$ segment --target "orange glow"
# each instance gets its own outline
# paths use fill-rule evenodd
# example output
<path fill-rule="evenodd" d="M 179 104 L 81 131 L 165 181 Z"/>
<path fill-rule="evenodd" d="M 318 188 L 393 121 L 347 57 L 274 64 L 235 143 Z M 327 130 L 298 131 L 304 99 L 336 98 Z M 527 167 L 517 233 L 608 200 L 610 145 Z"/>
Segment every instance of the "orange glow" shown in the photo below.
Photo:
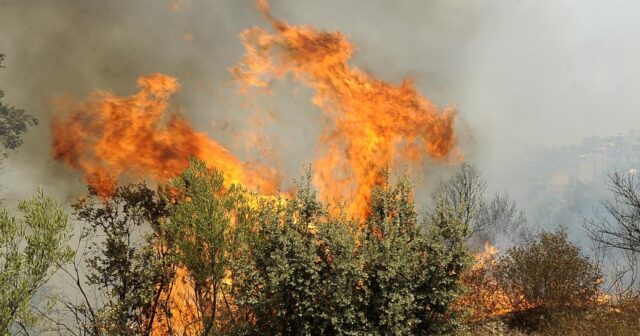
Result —
<path fill-rule="evenodd" d="M 189 157 L 196 157 L 219 169 L 224 175 L 226 184 L 240 183 L 267 193 L 275 192 L 277 184 L 277 174 L 270 169 L 241 162 L 220 144 L 210 138 L 204 133 L 195 131 L 182 117 L 168 111 L 170 98 L 179 90 L 178 80 L 160 73 L 138 78 L 139 92 L 131 96 L 121 97 L 108 92 L 94 92 L 87 101 L 76 103 L 62 103 L 58 108 L 68 112 L 62 117 L 56 116 L 53 121 L 53 154 L 55 159 L 65 162 L 74 168 L 83 171 L 86 181 L 97 189 L 101 196 L 108 196 L 113 192 L 117 180 L 126 175 L 135 178 L 149 177 L 161 181 L 176 175 L 187 167 Z"/>
<path fill-rule="evenodd" d="M 167 334 L 184 335 L 199 335 L 202 327 L 198 320 L 199 315 L 196 306 L 195 295 L 187 269 L 182 267 L 178 267 L 173 281 L 170 286 L 169 290 L 162 293 L 164 302 L 167 302 L 167 313 L 159 309 L 157 318 L 154 322 L 150 335 L 155 336 L 162 336 Z"/>
<path fill-rule="evenodd" d="M 184 33 L 180 36 L 182 40 L 189 42 L 193 42 L 194 40 L 194 36 L 192 34 L 188 33 Z"/>
<path fill-rule="evenodd" d="M 319 154 L 313 163 L 314 181 L 324 199 L 331 203 L 346 202 L 348 214 L 355 216 L 365 216 L 372 189 L 384 181 L 381 172 L 399 162 L 417 169 L 429 159 L 445 161 L 449 159 L 460 160 L 454 128 L 455 110 L 451 108 L 441 110 L 417 91 L 410 79 L 396 85 L 381 80 L 350 64 L 355 48 L 342 33 L 321 31 L 305 26 L 292 26 L 271 16 L 267 1 L 259 1 L 259 6 L 276 31 L 271 33 L 261 28 L 254 28 L 241 33 L 247 55 L 231 70 L 243 93 L 249 94 L 252 88 L 268 88 L 270 79 L 280 79 L 288 75 L 316 91 L 312 102 L 322 109 L 329 122 L 321 132 Z M 177 80 L 161 73 L 138 78 L 138 92 L 130 96 L 118 96 L 110 92 L 96 91 L 86 101 L 60 103 L 53 121 L 53 157 L 82 172 L 86 181 L 104 198 L 112 194 L 118 180 L 148 178 L 161 182 L 177 175 L 186 168 L 190 157 L 196 157 L 222 172 L 226 184 L 240 183 L 263 194 L 275 194 L 280 176 L 272 169 L 260 165 L 242 162 L 219 143 L 191 127 L 185 118 L 170 110 L 170 99 L 180 88 Z M 198 334 L 201 328 L 192 282 L 187 269 L 178 267 L 170 290 L 164 292 L 168 312 L 161 313 L 154 324 L 153 335 L 161 335 L 170 328 L 176 335 Z M 272 162 L 277 156 L 267 138 L 260 132 L 244 138 L 246 144 Z M 181 2 L 171 1 L 168 6 L 173 10 L 181 10 Z M 261 200 L 261 196 L 248 199 L 248 205 L 253 206 Z M 192 41 L 193 35 L 183 34 L 182 39 Z M 286 201 L 278 198 L 276 205 Z"/>
<path fill-rule="evenodd" d="M 324 198 L 330 201 L 349 201 L 347 211 L 353 215 L 366 215 L 365 210 L 370 197 L 371 189 L 380 182 L 380 171 L 393 166 L 395 159 L 416 168 L 427 158 L 445 160 L 453 153 L 458 155 L 454 127 L 455 110 L 451 108 L 441 111 L 417 91 L 409 78 L 397 86 L 381 80 L 349 64 L 356 48 L 340 32 L 323 32 L 307 26 L 292 26 L 271 16 L 267 0 L 260 0 L 257 5 L 271 23 L 275 31 L 271 33 L 261 28 L 247 29 L 241 35 L 247 54 L 232 71 L 242 93 L 249 94 L 252 88 L 268 89 L 271 79 L 280 79 L 288 75 L 315 90 L 313 103 L 322 109 L 330 121 L 321 134 L 321 155 L 314 162 L 315 182 Z"/>
<path fill-rule="evenodd" d="M 478 253 L 474 256 L 474 262 L 471 268 L 463 274 L 462 281 L 469 290 L 457 300 L 456 304 L 461 310 L 471 309 L 471 314 L 469 317 L 469 322 L 476 322 L 510 313 L 516 311 L 534 307 L 529 304 L 521 297 L 509 297 L 500 287 L 494 274 L 499 251 L 493 246 L 487 242 L 485 242 L 483 251 Z M 517 307 L 514 305 L 517 301 Z"/>

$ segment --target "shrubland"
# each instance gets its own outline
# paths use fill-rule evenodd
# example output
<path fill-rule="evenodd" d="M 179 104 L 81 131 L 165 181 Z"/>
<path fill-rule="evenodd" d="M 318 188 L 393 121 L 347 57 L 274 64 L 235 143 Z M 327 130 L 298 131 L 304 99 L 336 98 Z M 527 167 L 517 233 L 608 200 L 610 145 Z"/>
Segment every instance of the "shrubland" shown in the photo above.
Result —
<path fill-rule="evenodd" d="M 507 194 L 486 198 L 482 187 L 475 196 L 450 184 L 465 180 L 464 174 L 477 172 L 466 165 L 458 176 L 442 183 L 430 208 L 424 213 L 417 212 L 410 180 L 381 172 L 380 182 L 374 189 L 364 218 L 352 218 L 338 207 L 328 207 L 316 194 L 308 177 L 298 183 L 295 193 L 284 196 L 262 196 L 237 185 L 227 185 L 221 173 L 194 159 L 189 167 L 166 184 L 151 188 L 144 184 L 120 185 L 110 197 L 101 196 L 91 187 L 87 196 L 73 203 L 73 217 L 83 230 L 72 238 L 63 209 L 41 194 L 20 206 L 24 220 L 2 213 L 3 237 L 0 247 L 3 283 L 1 298 L 9 310 L 2 322 L 5 334 L 135 335 L 335 335 L 580 335 L 633 334 L 639 323 L 638 299 L 632 287 L 623 293 L 604 293 L 604 268 L 571 241 L 564 230 L 533 232 Z M 52 294 L 44 305 L 33 298 L 55 271 L 65 278 L 68 286 Z M 487 244 L 483 253 L 478 235 L 490 243 L 508 238 L 512 245 L 501 252 Z M 484 186 L 479 175 L 473 175 L 476 182 L 465 185 Z"/>

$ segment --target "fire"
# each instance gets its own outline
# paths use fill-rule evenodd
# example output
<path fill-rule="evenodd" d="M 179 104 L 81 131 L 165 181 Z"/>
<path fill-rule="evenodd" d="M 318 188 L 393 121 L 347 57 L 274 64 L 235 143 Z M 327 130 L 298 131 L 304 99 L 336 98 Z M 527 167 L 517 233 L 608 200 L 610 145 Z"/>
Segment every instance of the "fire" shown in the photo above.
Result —
<path fill-rule="evenodd" d="M 67 112 L 63 117 L 56 116 L 53 121 L 53 154 L 55 159 L 62 161 L 83 172 L 88 183 L 95 186 L 101 196 L 109 196 L 113 191 L 117 180 L 127 174 L 136 177 L 149 177 L 161 181 L 176 175 L 187 167 L 189 157 L 197 157 L 223 172 L 226 183 L 238 183 L 257 188 L 266 193 L 274 192 L 277 185 L 277 174 L 267 168 L 241 162 L 226 149 L 204 133 L 195 131 L 186 120 L 176 114 L 168 112 L 170 99 L 179 89 L 178 80 L 160 73 L 138 78 L 139 91 L 132 96 L 121 97 L 109 92 L 94 92 L 88 100 L 81 102 L 66 102 L 57 107 Z"/>
<path fill-rule="evenodd" d="M 150 335 L 155 336 L 161 336 L 170 333 L 178 335 L 196 335 L 200 333 L 201 329 L 201 325 L 197 321 L 198 314 L 195 301 L 195 294 L 192 286 L 190 286 L 190 277 L 186 268 L 182 267 L 178 267 L 174 278 L 168 290 L 162 293 L 162 300 L 167 303 L 166 311 L 159 308 L 158 315 L 152 327 Z"/>
<path fill-rule="evenodd" d="M 292 26 L 271 16 L 267 1 L 259 1 L 259 7 L 276 30 L 272 34 L 261 28 L 248 29 L 241 34 L 247 55 L 231 71 L 245 94 L 252 88 L 267 88 L 270 80 L 289 76 L 315 90 L 313 102 L 323 110 L 328 121 L 320 136 L 320 152 L 314 163 L 314 181 L 324 199 L 330 202 L 347 202 L 347 212 L 355 216 L 364 215 L 372 188 L 381 182 L 381 172 L 400 161 L 411 169 L 418 167 L 427 159 L 446 160 L 452 157 L 460 159 L 454 128 L 456 111 L 452 108 L 440 109 L 419 93 L 409 78 L 398 85 L 383 81 L 350 64 L 356 47 L 341 33 L 320 31 L 308 26 Z M 97 188 L 101 195 L 109 195 L 113 190 L 116 180 L 128 175 L 135 177 L 147 176 L 161 181 L 173 176 L 186 167 L 190 156 L 194 156 L 221 170 L 229 184 L 239 182 L 265 193 L 275 192 L 278 178 L 274 170 L 241 162 L 221 145 L 203 133 L 195 131 L 185 120 L 176 114 L 167 112 L 170 98 L 180 89 L 177 80 L 161 73 L 138 78 L 139 93 L 123 98 L 108 92 L 95 92 L 85 102 L 61 104 L 60 109 L 67 111 L 66 116 L 55 118 L 53 125 L 54 157 L 83 172 L 86 180 Z"/>
<path fill-rule="evenodd" d="M 183 118 L 174 113 L 168 113 L 170 99 L 179 89 L 178 80 L 162 74 L 154 74 L 138 78 L 139 93 L 126 97 L 120 97 L 108 92 L 94 92 L 88 100 L 81 102 L 66 102 L 57 107 L 67 112 L 64 116 L 55 118 L 53 122 L 53 153 L 55 158 L 83 172 L 87 182 L 95 187 L 101 196 L 106 197 L 112 194 L 119 179 L 125 176 L 140 177 L 151 177 L 159 182 L 175 176 L 187 167 L 190 157 L 196 157 L 221 170 L 227 184 L 238 183 L 257 189 L 266 194 L 276 192 L 277 174 L 268 168 L 241 162 L 221 145 L 203 133 L 195 131 Z M 162 335 L 165 330 L 172 330 L 180 334 L 196 334 L 200 325 L 194 322 L 198 319 L 193 288 L 189 285 L 191 280 L 187 269 L 178 266 L 170 290 L 163 292 L 169 311 L 164 314 L 161 310 L 153 328 L 152 335 Z"/>
<path fill-rule="evenodd" d="M 451 107 L 441 111 L 416 90 L 411 80 L 407 79 L 397 86 L 379 79 L 350 64 L 355 48 L 342 33 L 320 31 L 308 26 L 292 26 L 271 16 L 267 0 L 260 0 L 259 7 L 276 31 L 271 33 L 261 28 L 254 28 L 244 31 L 241 35 L 247 54 L 232 71 L 243 93 L 249 93 L 252 88 L 268 89 L 271 79 L 279 79 L 287 75 L 316 91 L 312 102 L 323 110 L 330 123 L 323 131 L 319 140 L 322 145 L 321 156 L 315 160 L 314 167 L 316 184 L 324 198 L 333 201 L 349 201 L 348 212 L 355 215 L 363 215 L 373 187 L 380 182 L 380 172 L 391 167 L 396 159 L 408 164 L 410 168 L 418 166 L 427 158 L 442 160 L 457 152 L 454 125 L 455 110 Z"/>
<path fill-rule="evenodd" d="M 259 1 L 259 6 L 276 31 L 271 33 L 261 28 L 248 29 L 241 34 L 247 55 L 231 70 L 242 91 L 248 94 L 252 88 L 267 88 L 270 80 L 283 78 L 287 75 L 316 91 L 312 102 L 323 110 L 328 122 L 320 137 L 320 154 L 314 163 L 314 180 L 323 198 L 333 202 L 348 201 L 347 212 L 355 216 L 365 216 L 372 188 L 383 181 L 382 172 L 399 161 L 416 169 L 428 159 L 446 160 L 459 154 L 456 147 L 454 108 L 440 109 L 417 91 L 412 81 L 408 79 L 397 85 L 386 82 L 350 64 L 356 47 L 341 33 L 320 31 L 308 26 L 292 26 L 271 16 L 267 1 Z M 194 130 L 184 118 L 169 109 L 171 97 L 179 90 L 179 82 L 174 78 L 160 73 L 138 78 L 138 92 L 130 96 L 120 96 L 104 91 L 93 92 L 85 101 L 60 103 L 53 121 L 53 157 L 82 172 L 87 182 L 95 187 L 101 196 L 109 197 L 119 179 L 148 177 L 160 182 L 175 176 L 188 166 L 190 157 L 196 157 L 221 171 L 227 184 L 240 183 L 263 194 L 275 193 L 279 175 L 269 168 L 241 161 L 220 144 L 203 133 Z M 170 291 L 164 293 L 169 306 L 168 316 L 160 316 L 153 333 L 159 335 L 168 326 L 180 334 L 197 333 L 199 325 L 191 323 L 198 318 L 188 271 L 179 267 Z M 171 2 L 171 8 L 179 9 L 178 2 Z M 265 142 L 257 139 L 256 144 Z"/>
<path fill-rule="evenodd" d="M 471 309 L 471 315 L 469 318 L 471 322 L 483 320 L 492 317 L 503 315 L 514 311 L 511 298 L 503 291 L 497 282 L 493 273 L 497 262 L 497 258 L 499 251 L 487 241 L 484 245 L 484 250 L 478 253 L 474 257 L 474 263 L 471 268 L 463 275 L 462 281 L 468 287 L 469 291 L 459 299 L 458 305 L 462 309 Z"/>
<path fill-rule="evenodd" d="M 459 309 L 464 310 L 471 309 L 471 314 L 469 317 L 469 322 L 476 322 L 511 313 L 529 309 L 536 306 L 529 303 L 522 297 L 516 297 L 510 296 L 502 289 L 497 280 L 495 272 L 497 266 L 499 250 L 488 242 L 485 242 L 483 251 L 474 255 L 474 262 L 472 266 L 462 277 L 462 282 L 467 286 L 468 290 L 465 294 L 460 297 L 456 303 Z"/>

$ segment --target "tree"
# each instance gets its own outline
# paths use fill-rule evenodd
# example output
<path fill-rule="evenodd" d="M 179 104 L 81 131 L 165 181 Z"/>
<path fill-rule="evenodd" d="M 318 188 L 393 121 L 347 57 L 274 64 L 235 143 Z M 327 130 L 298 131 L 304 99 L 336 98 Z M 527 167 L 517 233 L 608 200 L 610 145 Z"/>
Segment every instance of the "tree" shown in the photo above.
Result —
<path fill-rule="evenodd" d="M 540 308 L 546 313 L 556 313 L 571 309 L 581 308 L 595 301 L 601 281 L 601 273 L 598 266 L 587 257 L 583 255 L 579 247 L 567 240 L 566 230 L 560 229 L 554 233 L 543 232 L 538 235 L 530 242 L 524 246 L 510 248 L 504 256 L 499 259 L 496 272 L 498 280 L 503 290 L 512 301 L 512 305 L 517 310 L 536 307 Z"/>
<path fill-rule="evenodd" d="M 0 144 L 3 146 L 0 149 L 0 159 L 7 157 L 9 151 L 15 151 L 22 143 L 21 135 L 27 131 L 28 127 L 37 125 L 38 121 L 36 118 L 28 114 L 24 110 L 9 105 L 3 102 L 4 92 L 0 90 Z M 5 54 L 0 54 L 0 68 L 2 68 L 2 62 L 5 58 Z"/>
<path fill-rule="evenodd" d="M 100 197 L 95 188 L 89 186 L 89 195 L 73 204 L 74 213 L 77 219 L 85 224 L 80 243 L 84 247 L 79 255 L 80 261 L 74 261 L 71 269 L 64 269 L 73 281 L 82 299 L 81 304 L 75 304 L 67 298 L 64 303 L 74 318 L 77 325 L 77 334 L 100 335 L 150 335 L 159 314 L 165 310 L 162 293 L 168 288 L 173 278 L 173 271 L 164 249 L 160 247 L 161 237 L 160 223 L 167 215 L 166 205 L 156 193 L 143 184 L 118 186 L 109 198 Z M 89 299 L 89 293 L 94 293 L 95 299 Z M 72 328 L 65 326 L 65 331 L 70 332 Z"/>
<path fill-rule="evenodd" d="M 482 177 L 478 169 L 474 166 L 464 162 L 457 171 L 447 180 L 441 180 L 434 194 L 434 199 L 436 203 L 442 199 L 446 201 L 448 205 L 456 211 L 461 218 L 462 223 L 470 228 L 469 236 L 483 229 L 477 226 L 475 219 L 480 208 L 484 202 L 484 194 L 486 190 L 486 182 Z"/>
<path fill-rule="evenodd" d="M 210 170 L 203 161 L 192 160 L 190 166 L 177 177 L 172 180 L 165 195 L 169 202 L 169 218 L 163 227 L 172 241 L 167 247 L 175 265 L 186 270 L 187 275 L 183 280 L 189 289 L 188 296 L 180 299 L 193 307 L 195 311 L 184 314 L 189 320 L 181 322 L 182 330 L 175 331 L 180 335 L 186 334 L 195 335 L 218 335 L 224 328 L 220 321 L 229 321 L 233 319 L 228 300 L 227 285 L 225 284 L 230 266 L 229 255 L 235 251 L 237 240 L 237 232 L 232 224 L 234 210 L 239 207 L 240 198 L 242 190 L 235 186 L 225 188 L 222 174 L 215 170 Z"/>
<path fill-rule="evenodd" d="M 524 241 L 530 237 L 531 233 L 524 212 L 518 209 L 516 202 L 511 200 L 507 193 L 497 193 L 490 199 L 485 196 L 486 188 L 486 182 L 476 167 L 465 162 L 449 179 L 440 181 L 433 198 L 436 204 L 442 199 L 459 216 L 462 223 L 469 228 L 467 237 L 469 245 L 476 248 L 488 241 L 506 243 L 515 243 Z"/>
<path fill-rule="evenodd" d="M 364 284 L 365 279 L 363 256 L 357 248 L 358 225 L 343 218 L 328 218 L 324 206 L 317 201 L 315 193 L 311 190 L 308 177 L 298 188 L 298 193 L 289 200 L 259 197 L 256 205 L 246 209 L 249 215 L 240 217 L 246 242 L 237 253 L 232 266 L 234 298 L 240 312 L 245 312 L 237 333 L 251 335 L 357 335 L 365 334 L 369 327 L 363 307 L 365 291 Z"/>
<path fill-rule="evenodd" d="M 606 246 L 634 253 L 640 253 L 640 185 L 636 180 L 635 174 L 622 174 L 618 172 L 614 172 L 608 176 L 607 187 L 612 194 L 610 198 L 604 200 L 603 205 L 607 212 L 609 217 L 596 216 L 596 219 L 587 219 L 585 225 L 592 239 Z"/>
<path fill-rule="evenodd" d="M 477 243 L 483 243 L 487 241 L 493 241 L 494 243 L 518 243 L 525 242 L 531 238 L 531 230 L 527 225 L 527 220 L 524 211 L 518 209 L 515 201 L 511 201 L 508 193 L 496 193 L 491 200 L 482 202 L 478 210 L 475 221 L 479 232 L 476 232 L 476 239 L 481 239 L 482 241 Z"/>
<path fill-rule="evenodd" d="M 37 321 L 37 317 L 33 312 L 30 304 L 33 297 L 61 265 L 71 260 L 73 253 L 67 244 L 71 236 L 71 228 L 67 221 L 67 217 L 60 205 L 55 201 L 45 197 L 42 191 L 38 190 L 37 194 L 29 200 L 21 202 L 18 206 L 18 210 L 22 213 L 23 218 L 11 217 L 6 209 L 0 210 L 0 334 L 8 336 L 10 329 L 19 327 L 22 331 L 26 331 L 27 326 Z"/>
<path fill-rule="evenodd" d="M 585 218 L 583 225 L 587 231 L 589 236 L 595 244 L 598 251 L 602 256 L 610 255 L 615 270 L 613 275 L 612 286 L 619 286 L 624 291 L 636 284 L 638 277 L 638 265 L 640 253 L 640 182 L 638 182 L 635 174 L 628 173 L 612 172 L 608 177 L 606 184 L 611 196 L 601 202 L 605 210 L 605 215 L 595 213 L 593 218 Z"/>
<path fill-rule="evenodd" d="M 443 195 L 440 199 L 432 214 L 421 223 L 418 219 L 411 197 L 411 188 L 407 180 L 403 179 L 393 188 L 386 184 L 374 190 L 371 207 L 371 215 L 368 220 L 363 245 L 365 263 L 367 300 L 365 305 L 367 310 L 367 318 L 372 324 L 374 333 L 403 335 L 416 334 L 429 334 L 447 332 L 449 327 L 454 326 L 455 319 L 450 310 L 451 304 L 462 288 L 458 280 L 460 275 L 468 264 L 468 254 L 464 245 L 469 229 L 463 222 L 460 215 L 451 208 Z"/>

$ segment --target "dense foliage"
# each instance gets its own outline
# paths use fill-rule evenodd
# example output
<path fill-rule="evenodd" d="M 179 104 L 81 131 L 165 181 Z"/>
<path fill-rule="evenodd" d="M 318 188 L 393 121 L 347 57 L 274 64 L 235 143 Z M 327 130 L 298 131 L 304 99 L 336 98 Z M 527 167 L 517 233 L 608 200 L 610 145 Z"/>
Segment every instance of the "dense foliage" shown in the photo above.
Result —
<path fill-rule="evenodd" d="M 26 219 L 11 218 L 6 211 L 1 212 L 0 266 L 3 333 L 28 332 L 39 316 L 44 327 L 36 330 L 58 334 L 83 335 L 356 335 L 519 334 L 518 327 L 550 334 L 568 333 L 567 325 L 577 325 L 574 329 L 597 333 L 612 319 L 626 324 L 615 329 L 624 334 L 635 325 L 636 310 L 630 309 L 637 300 L 633 295 L 619 304 L 600 302 L 601 269 L 568 240 L 566 231 L 542 232 L 499 254 L 494 249 L 489 259 L 476 259 L 472 268 L 471 237 L 487 234 L 488 230 L 473 232 L 477 227 L 510 228 L 520 214 L 506 197 L 470 208 L 443 192 L 426 214 L 417 214 L 412 197 L 412 187 L 403 177 L 393 184 L 384 173 L 372 194 L 366 218 L 349 218 L 338 208 L 328 208 L 317 197 L 307 177 L 289 197 L 259 195 L 225 182 L 221 173 L 199 161 L 192 161 L 186 170 L 156 191 L 143 184 L 119 186 L 111 197 L 102 197 L 91 187 L 88 196 L 73 203 L 74 214 L 81 228 L 75 258 L 68 247 L 71 232 L 62 209 L 41 195 L 19 206 Z M 32 311 L 32 297 L 59 266 L 75 289 L 53 297 L 51 309 Z"/>
<path fill-rule="evenodd" d="M 234 286 L 237 302 L 248 313 L 242 333 L 260 335 L 311 334 L 357 335 L 384 334 L 407 335 L 444 332 L 455 325 L 455 316 L 450 314 L 449 307 L 461 288 L 457 280 L 467 263 L 468 257 L 464 243 L 466 228 L 447 206 L 442 205 L 429 219 L 420 222 L 410 199 L 410 188 L 405 180 L 393 187 L 387 182 L 375 190 L 370 208 L 370 215 L 364 223 L 345 220 L 344 216 L 329 216 L 307 184 L 300 186 L 297 197 L 282 204 L 272 200 L 264 200 L 259 203 L 254 217 L 247 217 L 249 242 L 234 265 Z"/>
<path fill-rule="evenodd" d="M 0 210 L 0 335 L 7 335 L 10 331 L 25 330 L 27 326 L 36 321 L 38 316 L 33 312 L 31 301 L 36 293 L 61 265 L 69 261 L 72 257 L 72 252 L 67 245 L 71 234 L 71 228 L 67 221 L 67 217 L 60 205 L 55 201 L 44 196 L 41 190 L 30 200 L 21 202 L 17 207 L 23 217 L 11 217 L 6 209 Z"/>

